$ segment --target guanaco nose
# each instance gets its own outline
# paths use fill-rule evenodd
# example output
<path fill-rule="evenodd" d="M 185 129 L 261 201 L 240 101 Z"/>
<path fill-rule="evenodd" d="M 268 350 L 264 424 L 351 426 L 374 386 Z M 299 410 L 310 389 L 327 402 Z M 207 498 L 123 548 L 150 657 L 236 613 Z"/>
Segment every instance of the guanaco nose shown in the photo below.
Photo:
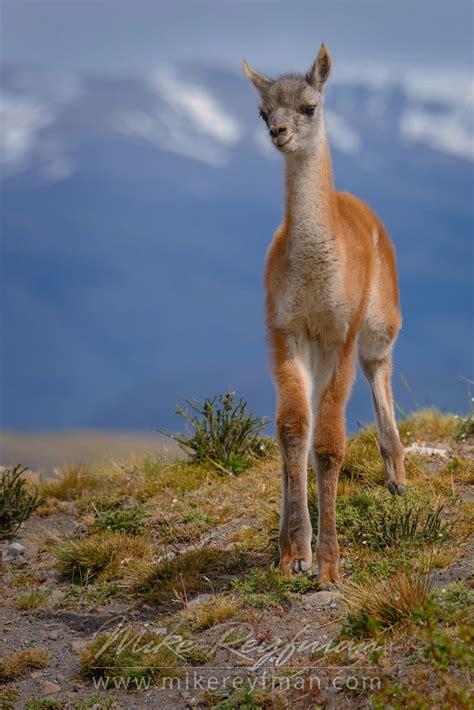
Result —
<path fill-rule="evenodd" d="M 286 133 L 287 131 L 287 127 L 283 124 L 281 124 L 276 126 L 272 126 L 270 129 L 270 134 L 275 138 Z"/>

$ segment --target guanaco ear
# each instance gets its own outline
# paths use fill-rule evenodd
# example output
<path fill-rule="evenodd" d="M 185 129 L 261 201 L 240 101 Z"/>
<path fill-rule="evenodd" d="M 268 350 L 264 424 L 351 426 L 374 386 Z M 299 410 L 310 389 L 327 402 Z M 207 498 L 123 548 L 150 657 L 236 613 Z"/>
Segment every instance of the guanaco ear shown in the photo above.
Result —
<path fill-rule="evenodd" d="M 320 91 L 326 81 L 330 73 L 332 64 L 331 58 L 329 52 L 324 43 L 322 43 L 315 61 L 311 69 L 308 73 L 306 78 L 309 84 L 310 84 Z"/>
<path fill-rule="evenodd" d="M 273 81 L 272 79 L 257 71 L 251 68 L 246 59 L 244 59 L 242 63 L 242 67 L 244 72 L 250 81 L 261 94 L 265 92 L 269 88 Z"/>

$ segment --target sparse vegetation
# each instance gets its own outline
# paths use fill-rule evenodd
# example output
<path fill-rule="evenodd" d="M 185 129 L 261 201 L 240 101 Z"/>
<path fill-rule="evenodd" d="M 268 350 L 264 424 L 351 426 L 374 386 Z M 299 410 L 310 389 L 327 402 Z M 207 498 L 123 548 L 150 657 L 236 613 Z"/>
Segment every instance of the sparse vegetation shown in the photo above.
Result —
<path fill-rule="evenodd" d="M 25 467 L 19 465 L 12 468 L 4 470 L 0 475 L 0 538 L 12 536 L 29 516 L 44 503 L 45 498 L 39 494 L 37 490 L 30 491 L 28 483 L 24 475 L 27 470 Z"/>
<path fill-rule="evenodd" d="M 81 662 L 83 685 L 75 701 L 34 696 L 26 707 L 55 707 L 51 702 L 76 709 L 114 707 L 111 696 L 94 699 L 89 680 L 91 676 L 116 679 L 123 675 L 120 665 L 131 665 L 130 689 L 169 673 L 167 666 L 177 675 L 187 666 L 207 663 L 220 647 L 216 661 L 238 665 L 237 651 L 247 657 L 249 648 L 260 646 L 269 653 L 279 637 L 284 643 L 298 634 L 303 643 L 314 634 L 320 640 L 342 645 L 341 649 L 317 650 L 291 657 L 291 673 L 301 673 L 301 666 L 316 665 L 323 680 L 323 690 L 313 697 L 306 689 L 265 692 L 248 684 L 198 695 L 197 702 L 208 707 L 270 707 L 322 705 L 331 701 L 324 694 L 325 677 L 360 676 L 366 663 L 383 682 L 380 688 L 343 688 L 337 696 L 343 704 L 377 708 L 470 708 L 469 669 L 471 664 L 473 591 L 467 581 L 473 506 L 466 491 L 474 481 L 470 435 L 465 420 L 426 410 L 399 424 L 405 444 L 422 441 L 448 449 L 448 458 L 425 458 L 415 453 L 407 456 L 408 488 L 405 498 L 390 497 L 383 484 L 383 466 L 373 428 L 365 428 L 350 440 L 338 489 L 337 516 L 343 583 L 337 608 L 312 594 L 304 600 L 302 595 L 319 590 L 317 575 L 289 575 L 276 569 L 280 488 L 279 465 L 274 451 L 264 458 L 254 458 L 244 475 L 222 476 L 223 471 L 208 461 L 163 461 L 154 455 L 135 457 L 126 465 L 102 464 L 89 468 L 71 467 L 40 486 L 49 491 L 50 517 L 25 529 L 29 548 L 37 546 L 38 557 L 29 556 L 30 565 L 16 568 L 14 555 L 8 554 L 3 594 L 7 613 L 16 619 L 4 636 L 12 651 L 18 648 L 15 626 L 35 625 L 39 647 L 50 612 L 37 613 L 48 605 L 60 615 L 79 615 L 86 619 L 132 612 L 133 627 L 151 641 L 150 618 L 169 634 L 182 636 L 183 644 L 178 655 L 167 656 L 145 643 L 118 645 L 118 639 L 98 662 L 93 644 L 85 649 Z M 10 677 L 24 678 L 34 667 L 4 658 L 0 669 Z M 317 496 L 313 470 L 310 474 L 310 510 L 315 537 L 317 528 Z M 0 691 L 0 708 L 14 708 L 16 702 L 10 684 Z M 50 584 L 49 553 L 53 556 L 58 573 L 54 585 Z M 450 584 L 448 566 L 465 580 Z M 368 650 L 352 651 L 343 644 L 368 645 Z M 157 682 L 151 690 L 159 705 L 162 697 Z M 456 440 L 458 427 L 466 434 Z M 33 613 L 18 615 L 17 608 Z M 70 690 L 68 679 L 61 689 Z"/>
<path fill-rule="evenodd" d="M 267 454 L 272 441 L 267 437 L 263 437 L 262 432 L 266 425 L 266 418 L 256 416 L 251 412 L 247 413 L 247 403 L 242 398 L 235 402 L 235 393 L 231 390 L 224 394 L 212 398 L 205 398 L 203 402 L 185 400 L 189 408 L 177 406 L 176 413 L 181 416 L 192 430 L 185 434 L 167 434 L 183 447 L 185 451 L 190 452 L 193 461 L 199 463 L 211 462 L 220 472 L 236 474 L 248 468 L 256 458 L 261 458 Z"/>
<path fill-rule="evenodd" d="M 12 681 L 22 677 L 31 670 L 46 667 L 49 661 L 48 655 L 44 650 L 37 648 L 33 648 L 15 652 L 0 662 L 0 683 Z"/>

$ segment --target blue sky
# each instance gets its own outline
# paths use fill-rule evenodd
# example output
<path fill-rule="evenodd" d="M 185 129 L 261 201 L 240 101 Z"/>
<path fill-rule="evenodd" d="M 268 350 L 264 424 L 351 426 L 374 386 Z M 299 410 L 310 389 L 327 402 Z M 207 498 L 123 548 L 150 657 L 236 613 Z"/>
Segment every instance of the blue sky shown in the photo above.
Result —
<path fill-rule="evenodd" d="M 247 56 L 265 70 L 281 70 L 301 68 L 309 62 L 322 39 L 329 45 L 338 65 L 366 62 L 380 62 L 404 67 L 408 72 L 412 64 L 433 69 L 470 71 L 472 64 L 472 3 L 459 0 L 375 0 L 362 2 L 354 0 L 332 0 L 328 2 L 240 2 L 221 0 L 217 2 L 155 2 L 111 0 L 38 0 L 2 0 L 2 61 L 77 70 L 121 72 L 139 70 L 164 61 L 216 61 L 225 66 L 238 68 L 243 56 Z"/>

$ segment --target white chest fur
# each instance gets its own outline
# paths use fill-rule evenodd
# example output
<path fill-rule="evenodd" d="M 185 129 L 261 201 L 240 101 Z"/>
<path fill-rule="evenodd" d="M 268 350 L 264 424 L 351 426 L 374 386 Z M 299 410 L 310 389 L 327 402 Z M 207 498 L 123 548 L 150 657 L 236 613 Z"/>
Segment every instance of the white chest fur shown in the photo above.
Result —
<path fill-rule="evenodd" d="M 345 304 L 341 262 L 334 238 L 330 231 L 325 208 L 320 153 L 316 147 L 314 155 L 302 157 L 287 156 L 287 177 L 291 216 L 285 267 L 279 276 L 275 302 L 277 325 L 293 332 L 305 331 L 311 340 L 344 340 L 347 330 L 348 316 Z"/>

